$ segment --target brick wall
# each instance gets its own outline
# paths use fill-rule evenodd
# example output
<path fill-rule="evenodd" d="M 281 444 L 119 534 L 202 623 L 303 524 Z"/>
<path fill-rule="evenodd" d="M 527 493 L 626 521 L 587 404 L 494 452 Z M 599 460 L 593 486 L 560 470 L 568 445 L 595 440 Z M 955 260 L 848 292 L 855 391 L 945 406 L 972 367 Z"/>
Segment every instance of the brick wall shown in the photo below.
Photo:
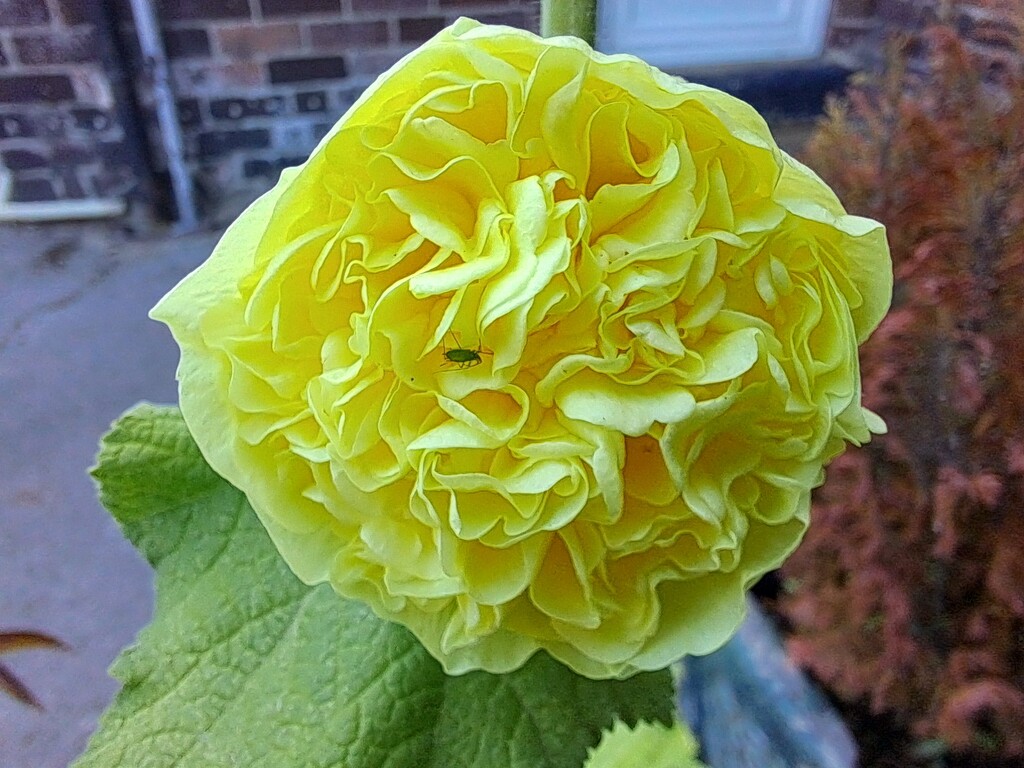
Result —
<path fill-rule="evenodd" d="M 872 58 L 874 49 L 878 46 L 882 31 L 882 21 L 878 12 L 879 0 L 833 0 L 832 9 L 826 43 L 826 57 L 834 62 L 851 69 L 856 69 L 867 59 Z"/>
<path fill-rule="evenodd" d="M 284 167 L 299 162 L 377 74 L 459 16 L 468 14 L 482 21 L 537 30 L 535 0 L 151 0 L 161 25 L 185 147 L 185 162 L 192 177 L 201 215 L 216 222 L 234 214 L 244 203 L 267 188 Z M 155 116 L 151 73 L 139 53 L 128 0 L 0 0 L 0 167 L 12 177 L 12 202 L 136 195 L 151 179 L 168 198 L 166 164 Z"/>
<path fill-rule="evenodd" d="M 158 8 L 171 67 L 179 114 L 185 135 L 186 160 L 196 182 L 198 201 L 206 218 L 222 219 L 233 215 L 243 203 L 268 187 L 284 167 L 301 162 L 333 123 L 379 73 L 459 16 L 468 14 L 482 21 L 536 29 L 535 3 L 528 0 L 219 0 L 159 0 Z"/>
<path fill-rule="evenodd" d="M 16 202 L 120 196 L 137 185 L 140 171 L 138 156 L 130 150 L 121 107 L 115 101 L 116 84 L 105 67 L 113 51 L 97 26 L 95 0 L 0 0 L 0 163 L 11 181 L 9 200 Z"/>
<path fill-rule="evenodd" d="M 161 24 L 185 147 L 185 163 L 193 180 L 200 212 L 207 220 L 222 221 L 274 182 L 282 167 L 302 161 L 324 133 L 378 73 L 460 15 L 537 30 L 536 0 L 152 0 Z M 0 0 L 0 163 L 12 176 L 15 201 L 126 195 L 153 180 L 166 192 L 166 164 L 153 110 L 149 73 L 139 56 L 127 0 Z M 876 61 L 887 29 L 918 23 L 942 4 L 942 0 L 834 0 L 826 57 L 852 68 Z"/>
<path fill-rule="evenodd" d="M 834 0 L 826 45 L 826 54 L 829 59 L 850 69 L 872 68 L 876 69 L 882 65 L 886 38 L 894 32 L 901 31 L 920 30 L 926 21 L 934 18 L 943 0 Z"/>
<path fill-rule="evenodd" d="M 827 44 L 827 55 L 834 60 L 853 69 L 867 67 L 876 69 L 882 66 L 885 39 L 895 33 L 920 31 L 927 23 L 942 19 L 952 22 L 969 42 L 972 49 L 986 58 L 994 69 L 1019 61 L 1012 43 L 1013 33 L 1001 8 L 1021 13 L 1024 4 L 1017 0 L 889 0 L 834 0 Z M 915 65 L 924 66 L 923 60 Z"/>

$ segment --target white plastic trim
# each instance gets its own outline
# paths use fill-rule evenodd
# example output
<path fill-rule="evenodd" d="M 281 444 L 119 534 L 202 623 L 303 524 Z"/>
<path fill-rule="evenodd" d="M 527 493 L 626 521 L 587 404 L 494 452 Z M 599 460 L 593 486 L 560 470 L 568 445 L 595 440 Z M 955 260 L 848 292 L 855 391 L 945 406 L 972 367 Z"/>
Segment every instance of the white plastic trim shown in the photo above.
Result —
<path fill-rule="evenodd" d="M 92 199 L 31 202 L 13 202 L 9 201 L 11 184 L 10 174 L 0 169 L 0 222 L 48 222 L 116 217 L 122 215 L 127 208 L 124 199 Z"/>
<path fill-rule="evenodd" d="M 632 53 L 663 69 L 766 62 L 796 61 L 817 58 L 823 50 L 832 0 L 600 0 L 598 4 L 597 48 L 606 53 Z"/>

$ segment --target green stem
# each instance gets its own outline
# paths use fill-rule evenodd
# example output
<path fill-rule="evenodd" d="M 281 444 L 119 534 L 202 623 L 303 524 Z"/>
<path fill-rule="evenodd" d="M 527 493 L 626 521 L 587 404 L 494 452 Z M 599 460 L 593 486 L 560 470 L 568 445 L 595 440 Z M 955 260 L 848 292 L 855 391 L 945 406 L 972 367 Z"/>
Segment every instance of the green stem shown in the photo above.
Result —
<path fill-rule="evenodd" d="M 596 24 L 596 8 L 597 0 L 541 0 L 541 35 L 545 37 L 564 35 L 573 35 L 580 38 L 592 46 L 594 45 Z"/>

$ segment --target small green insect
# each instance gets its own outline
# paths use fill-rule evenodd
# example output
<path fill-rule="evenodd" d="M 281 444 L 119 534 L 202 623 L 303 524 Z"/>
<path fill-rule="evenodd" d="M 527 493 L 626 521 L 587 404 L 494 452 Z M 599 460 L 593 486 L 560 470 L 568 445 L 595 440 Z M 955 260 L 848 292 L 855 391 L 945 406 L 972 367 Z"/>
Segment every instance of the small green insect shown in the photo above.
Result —
<path fill-rule="evenodd" d="M 461 369 L 473 367 L 480 364 L 482 361 L 481 355 L 488 355 L 493 353 L 491 351 L 483 349 L 479 342 L 477 348 L 463 348 L 454 333 L 449 331 L 456 345 L 454 348 L 447 348 L 442 337 L 442 348 L 445 365 L 453 364 L 458 366 Z"/>

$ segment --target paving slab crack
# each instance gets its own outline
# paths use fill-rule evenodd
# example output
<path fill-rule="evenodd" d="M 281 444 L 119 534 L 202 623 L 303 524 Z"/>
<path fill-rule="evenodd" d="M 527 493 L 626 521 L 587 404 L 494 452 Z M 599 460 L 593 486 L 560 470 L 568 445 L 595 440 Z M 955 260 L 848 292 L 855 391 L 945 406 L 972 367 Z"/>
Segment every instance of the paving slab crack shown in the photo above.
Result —
<path fill-rule="evenodd" d="M 117 271 L 119 265 L 118 261 L 111 259 L 100 264 L 79 287 L 56 298 L 34 306 L 15 318 L 7 331 L 0 336 L 0 355 L 4 354 L 7 348 L 27 325 L 37 318 L 66 309 L 76 303 L 101 284 Z"/>

